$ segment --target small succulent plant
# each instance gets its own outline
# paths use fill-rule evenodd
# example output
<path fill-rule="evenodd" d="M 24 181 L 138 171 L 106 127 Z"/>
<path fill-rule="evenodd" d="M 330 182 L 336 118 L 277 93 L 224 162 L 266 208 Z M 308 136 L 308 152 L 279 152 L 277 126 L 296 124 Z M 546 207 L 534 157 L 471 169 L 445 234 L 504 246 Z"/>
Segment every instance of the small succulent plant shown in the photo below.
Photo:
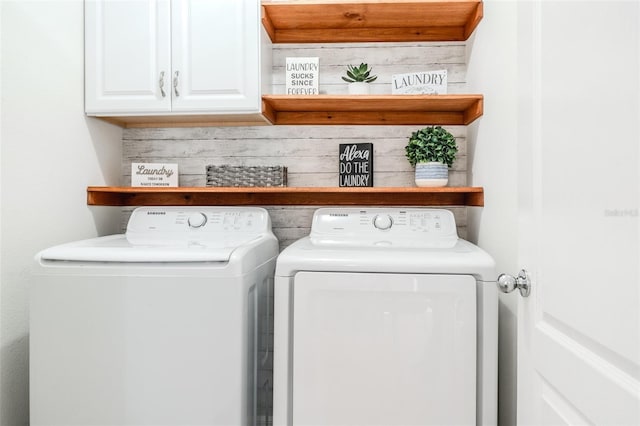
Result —
<path fill-rule="evenodd" d="M 412 166 L 422 162 L 440 162 L 451 167 L 455 158 L 458 148 L 457 148 L 454 136 L 445 129 L 440 126 L 430 126 L 423 129 L 413 132 L 405 149 L 407 158 Z"/>
<path fill-rule="evenodd" d="M 361 82 L 371 83 L 377 79 L 377 76 L 371 75 L 371 69 L 366 63 L 362 63 L 358 66 L 348 65 L 346 73 L 347 77 L 343 76 L 342 79 L 348 83 Z"/>

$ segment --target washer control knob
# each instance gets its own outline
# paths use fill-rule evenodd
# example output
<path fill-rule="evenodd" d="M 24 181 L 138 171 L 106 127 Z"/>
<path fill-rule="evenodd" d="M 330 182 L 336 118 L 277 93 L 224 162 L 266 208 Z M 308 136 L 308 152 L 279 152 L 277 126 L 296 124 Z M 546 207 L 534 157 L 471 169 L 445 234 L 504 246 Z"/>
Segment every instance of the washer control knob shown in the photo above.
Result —
<path fill-rule="evenodd" d="M 373 220 L 373 224 L 375 228 L 382 230 L 387 230 L 391 228 L 393 224 L 393 221 L 390 215 L 376 215 Z"/>
<path fill-rule="evenodd" d="M 199 228 L 205 225 L 207 221 L 207 217 L 204 213 L 198 212 L 199 213 L 194 213 L 190 215 L 188 219 L 188 223 L 189 227 L 194 228 Z"/>

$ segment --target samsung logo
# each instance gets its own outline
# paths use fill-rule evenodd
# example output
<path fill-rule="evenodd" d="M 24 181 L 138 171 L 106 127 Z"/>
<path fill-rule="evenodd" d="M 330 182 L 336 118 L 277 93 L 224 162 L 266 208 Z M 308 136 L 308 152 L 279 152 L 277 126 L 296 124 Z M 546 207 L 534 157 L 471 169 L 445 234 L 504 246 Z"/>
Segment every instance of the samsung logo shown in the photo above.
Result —
<path fill-rule="evenodd" d="M 166 212 L 160 211 L 149 211 L 148 210 L 147 215 L 166 215 Z"/>
<path fill-rule="evenodd" d="M 346 213 L 330 213 L 329 216 L 332 217 L 348 217 L 348 214 Z"/>

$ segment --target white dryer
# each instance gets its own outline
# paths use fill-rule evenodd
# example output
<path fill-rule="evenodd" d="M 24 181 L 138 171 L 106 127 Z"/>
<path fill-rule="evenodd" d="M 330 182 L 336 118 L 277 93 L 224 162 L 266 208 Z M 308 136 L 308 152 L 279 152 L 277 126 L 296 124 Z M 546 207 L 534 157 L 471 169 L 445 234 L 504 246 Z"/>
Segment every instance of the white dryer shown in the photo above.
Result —
<path fill-rule="evenodd" d="M 260 334 L 267 340 L 269 332 L 261 329 L 267 316 L 269 287 L 272 283 L 278 247 L 267 211 L 258 208 L 208 207 L 146 207 L 136 209 L 130 217 L 126 233 L 67 244 L 45 250 L 37 255 L 31 293 L 30 320 L 30 395 L 31 425 L 181 425 L 254 425 L 256 420 L 257 376 L 261 363 L 270 364 L 268 343 L 259 342 Z M 259 345 L 264 352 L 258 356 Z"/>
<path fill-rule="evenodd" d="M 493 260 L 489 255 L 471 243 L 458 238 L 453 214 L 448 210 L 385 208 L 329 208 L 315 211 L 310 235 L 294 243 L 282 252 L 277 260 L 274 297 L 274 425 L 369 425 L 495 425 L 497 421 L 497 295 Z"/>

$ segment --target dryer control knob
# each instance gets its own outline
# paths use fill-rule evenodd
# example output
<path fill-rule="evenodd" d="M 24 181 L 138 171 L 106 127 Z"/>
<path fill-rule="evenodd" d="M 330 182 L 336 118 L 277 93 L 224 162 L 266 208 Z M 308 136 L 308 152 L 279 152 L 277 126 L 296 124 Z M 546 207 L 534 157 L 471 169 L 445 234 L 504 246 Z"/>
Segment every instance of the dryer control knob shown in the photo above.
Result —
<path fill-rule="evenodd" d="M 207 217 L 204 213 L 198 212 L 199 213 L 194 213 L 189 216 L 188 221 L 188 225 L 192 228 L 199 228 L 205 225 L 207 221 Z"/>
<path fill-rule="evenodd" d="M 375 228 L 382 230 L 387 230 L 391 228 L 393 224 L 393 221 L 390 215 L 376 215 L 373 220 L 373 224 Z"/>

